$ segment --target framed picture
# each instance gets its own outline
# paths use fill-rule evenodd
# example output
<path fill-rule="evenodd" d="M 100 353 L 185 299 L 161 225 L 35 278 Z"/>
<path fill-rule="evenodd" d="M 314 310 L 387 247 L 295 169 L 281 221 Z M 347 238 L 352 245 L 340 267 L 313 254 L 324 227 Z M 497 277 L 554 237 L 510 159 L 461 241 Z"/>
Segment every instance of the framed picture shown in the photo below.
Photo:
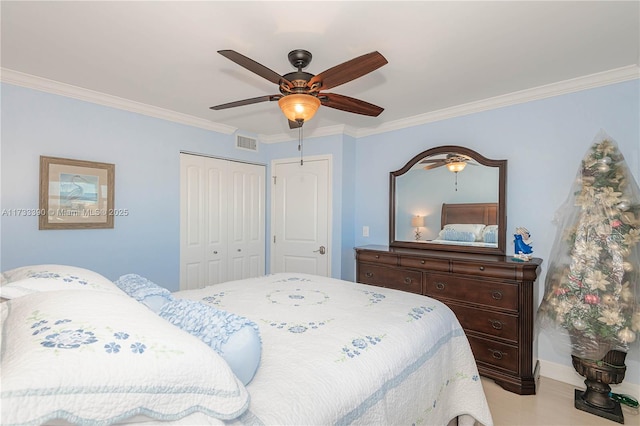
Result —
<path fill-rule="evenodd" d="M 40 156 L 40 196 L 39 205 L 41 213 L 39 217 L 39 229 L 43 230 L 52 229 L 81 229 L 114 228 L 114 183 L 115 165 L 106 163 Z"/>

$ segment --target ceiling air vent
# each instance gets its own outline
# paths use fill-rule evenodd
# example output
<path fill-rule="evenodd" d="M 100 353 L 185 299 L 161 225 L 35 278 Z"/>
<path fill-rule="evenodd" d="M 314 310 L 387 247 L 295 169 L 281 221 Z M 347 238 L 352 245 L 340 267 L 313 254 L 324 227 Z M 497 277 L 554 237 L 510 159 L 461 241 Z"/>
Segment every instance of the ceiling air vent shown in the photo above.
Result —
<path fill-rule="evenodd" d="M 257 151 L 258 149 L 258 143 L 257 139 L 244 136 L 240 135 L 236 135 L 236 147 L 240 149 L 250 150 L 251 151 Z"/>

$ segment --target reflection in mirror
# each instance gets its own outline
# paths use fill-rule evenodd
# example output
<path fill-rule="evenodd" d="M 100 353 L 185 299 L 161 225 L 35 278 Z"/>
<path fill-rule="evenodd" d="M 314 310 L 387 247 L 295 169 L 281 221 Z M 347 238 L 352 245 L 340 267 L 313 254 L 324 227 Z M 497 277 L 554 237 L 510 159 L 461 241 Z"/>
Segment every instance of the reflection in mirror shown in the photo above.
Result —
<path fill-rule="evenodd" d="M 504 195 L 506 167 L 506 160 L 490 160 L 473 151 L 462 147 L 449 146 L 435 148 L 426 151 L 413 158 L 404 168 L 391 173 L 391 201 L 390 246 L 456 251 L 505 253 L 505 207 Z"/>

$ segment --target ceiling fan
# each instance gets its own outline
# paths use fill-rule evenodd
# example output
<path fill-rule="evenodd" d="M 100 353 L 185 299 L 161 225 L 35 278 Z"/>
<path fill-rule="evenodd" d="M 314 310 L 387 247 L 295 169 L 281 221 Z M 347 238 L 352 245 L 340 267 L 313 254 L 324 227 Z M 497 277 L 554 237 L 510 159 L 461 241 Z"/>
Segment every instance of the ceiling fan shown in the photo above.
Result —
<path fill-rule="evenodd" d="M 288 55 L 289 62 L 297 71 L 281 75 L 251 59 L 233 50 L 220 50 L 218 53 L 254 73 L 278 85 L 280 94 L 269 95 L 246 99 L 210 107 L 210 109 L 219 110 L 252 104 L 267 101 L 278 101 L 280 108 L 288 119 L 290 129 L 299 128 L 314 115 L 320 105 L 353 113 L 370 116 L 377 116 L 385 109 L 361 100 L 339 94 L 322 92 L 365 75 L 388 63 L 385 57 L 376 51 L 363 55 L 328 69 L 316 75 L 302 71 L 311 62 L 312 56 L 310 52 L 300 49 L 291 51 Z"/>
<path fill-rule="evenodd" d="M 449 153 L 444 158 L 440 158 L 426 159 L 421 161 L 420 164 L 428 164 L 422 168 L 426 170 L 434 169 L 441 166 L 445 166 L 451 171 L 456 173 L 461 171 L 465 168 L 467 164 L 476 165 L 475 163 L 469 163 L 473 159 L 468 156 L 456 153 Z"/>

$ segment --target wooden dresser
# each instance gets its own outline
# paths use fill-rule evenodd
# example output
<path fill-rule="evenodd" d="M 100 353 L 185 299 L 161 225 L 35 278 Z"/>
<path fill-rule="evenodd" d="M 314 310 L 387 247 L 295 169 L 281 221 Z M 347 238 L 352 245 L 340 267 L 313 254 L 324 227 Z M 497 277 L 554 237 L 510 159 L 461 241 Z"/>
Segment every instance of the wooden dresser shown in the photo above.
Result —
<path fill-rule="evenodd" d="M 421 294 L 440 300 L 453 310 L 465 331 L 475 357 L 480 374 L 493 379 L 505 389 L 522 395 L 535 394 L 539 367 L 534 350 L 534 296 L 537 292 L 536 280 L 543 260 L 535 258 L 528 262 L 515 261 L 509 256 L 396 248 L 384 246 L 364 246 L 355 248 L 357 263 L 356 276 L 358 282 Z"/>

